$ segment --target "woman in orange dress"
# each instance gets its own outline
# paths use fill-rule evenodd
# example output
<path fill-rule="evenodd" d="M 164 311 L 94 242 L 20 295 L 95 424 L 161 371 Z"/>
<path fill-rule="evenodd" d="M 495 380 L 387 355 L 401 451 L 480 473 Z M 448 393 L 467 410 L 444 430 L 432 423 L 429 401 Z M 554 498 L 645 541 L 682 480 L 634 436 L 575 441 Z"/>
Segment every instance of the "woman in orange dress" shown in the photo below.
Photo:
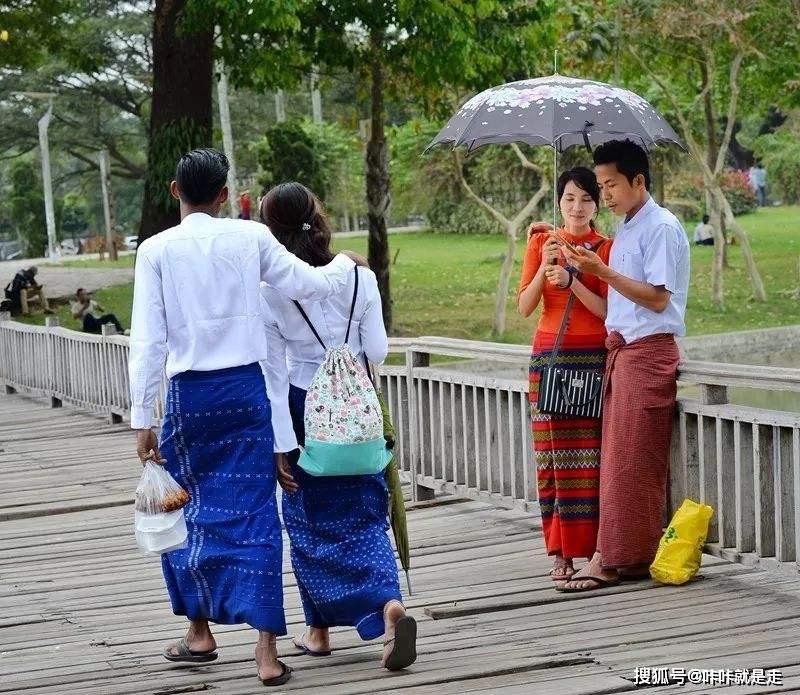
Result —
<path fill-rule="evenodd" d="M 536 409 L 541 371 L 550 358 L 570 294 L 575 297 L 555 364 L 572 367 L 602 368 L 605 361 L 605 325 L 607 284 L 592 275 L 580 276 L 566 264 L 557 242 L 547 233 L 534 226 L 526 251 L 518 295 L 518 309 L 523 316 L 529 317 L 541 302 L 543 307 L 534 337 L 529 372 L 532 435 L 538 482 L 538 493 L 547 552 L 555 559 L 550 575 L 554 581 L 568 581 L 575 571 L 573 558 L 591 558 L 595 551 L 599 516 L 598 500 L 601 433 L 601 419 L 544 415 Z M 563 226 L 559 234 L 574 244 L 592 248 L 607 263 L 612 241 L 596 231 L 593 219 L 599 207 L 599 188 L 594 172 L 582 166 L 563 172 L 556 185 Z"/>

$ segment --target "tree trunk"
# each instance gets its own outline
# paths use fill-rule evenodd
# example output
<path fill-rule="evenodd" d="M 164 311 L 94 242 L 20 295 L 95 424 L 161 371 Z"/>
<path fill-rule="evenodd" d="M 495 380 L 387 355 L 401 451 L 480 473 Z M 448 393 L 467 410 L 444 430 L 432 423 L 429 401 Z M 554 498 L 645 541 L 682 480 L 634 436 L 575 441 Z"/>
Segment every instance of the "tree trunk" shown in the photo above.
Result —
<path fill-rule="evenodd" d="M 724 236 L 722 232 L 722 220 L 719 208 L 709 190 L 707 188 L 705 193 L 706 211 L 710 218 L 710 222 L 714 230 L 714 257 L 712 267 L 712 303 L 715 308 L 720 309 L 723 307 L 724 299 L 724 277 L 723 270 L 724 264 L 725 242 Z"/>
<path fill-rule="evenodd" d="M 767 297 L 765 288 L 754 258 L 747 234 L 735 219 L 732 209 L 721 188 L 717 186 L 713 192 L 728 227 L 732 232 L 740 247 L 751 282 L 753 289 L 753 297 L 758 301 L 766 301 Z"/>
<path fill-rule="evenodd" d="M 390 262 L 388 236 L 385 216 L 390 203 L 387 143 L 385 139 L 384 86 L 384 76 L 380 53 L 383 38 L 382 34 L 374 34 L 371 38 L 372 50 L 371 77 L 371 128 L 366 150 L 366 195 L 369 227 L 368 234 L 368 258 L 371 269 L 375 272 L 382 303 L 384 321 L 387 331 L 391 331 L 392 319 L 392 306 L 390 290 Z"/>
<path fill-rule="evenodd" d="M 179 213 L 177 202 L 171 199 L 168 188 L 180 156 L 193 148 L 212 145 L 213 32 L 211 28 L 202 32 L 189 34 L 181 30 L 180 23 L 183 12 L 190 0 L 155 0 L 153 27 L 153 90 L 149 132 L 148 159 L 139 236 L 140 243 L 149 237 L 178 223 Z"/>
<path fill-rule="evenodd" d="M 707 164 L 710 170 L 714 171 L 718 154 L 718 149 L 717 136 L 712 93 L 709 83 L 709 70 L 706 61 L 700 61 L 701 79 L 701 85 L 704 91 L 703 105 L 707 147 Z"/>
<path fill-rule="evenodd" d="M 499 337 L 506 331 L 506 314 L 511 274 L 513 270 L 517 244 L 517 237 L 520 230 L 519 225 L 512 223 L 507 224 L 506 233 L 507 247 L 500 271 L 495 301 L 495 306 L 492 336 Z"/>

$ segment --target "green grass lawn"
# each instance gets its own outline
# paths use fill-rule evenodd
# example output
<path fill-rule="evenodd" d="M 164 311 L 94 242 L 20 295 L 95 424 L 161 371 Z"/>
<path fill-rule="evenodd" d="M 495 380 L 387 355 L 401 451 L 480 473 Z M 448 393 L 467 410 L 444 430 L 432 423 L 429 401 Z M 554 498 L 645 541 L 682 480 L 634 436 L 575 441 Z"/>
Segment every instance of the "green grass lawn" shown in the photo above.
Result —
<path fill-rule="evenodd" d="M 390 237 L 393 262 L 391 278 L 394 303 L 394 334 L 404 336 L 435 335 L 484 340 L 492 339 L 491 332 L 495 288 L 505 241 L 497 236 L 467 235 L 403 234 Z M 710 304 L 713 248 L 692 246 L 692 276 L 687 314 L 688 333 L 696 335 L 800 323 L 800 304 L 792 294 L 800 285 L 800 207 L 782 207 L 761 210 L 741 217 L 740 221 L 747 230 L 769 297 L 766 303 L 752 302 L 750 282 L 738 246 L 729 247 L 730 268 L 725 271 L 725 308 L 715 311 Z M 514 302 L 524 246 L 520 240 L 516 266 L 509 295 L 507 331 L 499 340 L 527 344 L 534 329 L 536 318 L 523 319 L 517 314 Z M 107 310 L 115 313 L 126 327 L 130 326 L 131 284 L 97 291 L 96 298 Z M 335 246 L 366 254 L 366 238 L 340 239 Z M 63 307 L 59 312 L 64 326 L 77 326 Z M 133 256 L 121 258 L 119 262 L 130 263 Z M 43 324 L 43 317 L 35 316 L 33 321 Z M 687 224 L 690 233 L 694 225 Z"/>
<path fill-rule="evenodd" d="M 135 261 L 135 254 L 129 253 L 124 255 L 120 255 L 117 261 L 112 263 L 109 259 L 101 261 L 95 258 L 85 258 L 77 256 L 69 260 L 64 260 L 57 264 L 44 264 L 47 265 L 55 265 L 71 267 L 96 268 L 129 268 L 134 267 Z"/>

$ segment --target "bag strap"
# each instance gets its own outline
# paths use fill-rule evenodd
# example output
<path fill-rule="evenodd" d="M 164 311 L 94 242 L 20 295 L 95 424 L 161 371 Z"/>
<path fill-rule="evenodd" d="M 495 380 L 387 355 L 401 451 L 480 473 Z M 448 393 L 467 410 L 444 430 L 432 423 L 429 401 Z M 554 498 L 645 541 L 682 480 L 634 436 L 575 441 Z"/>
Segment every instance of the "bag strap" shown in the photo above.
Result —
<path fill-rule="evenodd" d="M 566 329 L 570 314 L 574 305 L 576 295 L 570 289 L 570 293 L 561 323 L 548 363 L 548 368 L 552 368 L 558 355 L 563 337 Z M 601 241 L 594 245 L 589 247 L 589 250 L 596 251 L 603 242 Z M 581 275 L 577 272 L 573 280 L 579 279 Z"/>
<path fill-rule="evenodd" d="M 292 301 L 299 311 L 302 317 L 323 349 L 323 351 L 328 349 L 307 314 L 297 299 Z M 347 330 L 344 343 L 348 344 L 350 329 L 354 313 L 358 290 L 359 278 L 358 269 L 356 266 L 355 271 L 355 283 L 353 297 L 349 314 Z"/>
<path fill-rule="evenodd" d="M 311 330 L 313 334 L 324 350 L 327 350 L 325 343 L 324 343 L 304 310 L 300 304 L 297 300 L 292 300 L 298 309 L 303 318 Z"/>
<path fill-rule="evenodd" d="M 347 329 L 344 342 L 345 346 L 348 343 L 349 339 L 350 330 L 355 308 L 358 292 L 359 279 L 358 266 L 356 266 L 354 270 L 355 274 L 354 289 L 353 295 L 348 321 Z"/>

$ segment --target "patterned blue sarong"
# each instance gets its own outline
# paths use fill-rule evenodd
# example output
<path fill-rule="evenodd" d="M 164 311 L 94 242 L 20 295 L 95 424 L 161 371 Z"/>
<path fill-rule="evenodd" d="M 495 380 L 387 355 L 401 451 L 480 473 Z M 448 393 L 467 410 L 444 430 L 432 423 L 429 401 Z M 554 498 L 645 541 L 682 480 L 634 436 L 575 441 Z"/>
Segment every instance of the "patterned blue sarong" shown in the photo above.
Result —
<path fill-rule="evenodd" d="M 188 548 L 162 554 L 162 567 L 174 614 L 226 624 L 248 624 L 255 629 L 286 635 L 282 587 L 282 539 L 277 507 L 271 410 L 260 365 L 251 365 L 207 372 L 184 372 L 170 380 L 160 446 L 168 471 L 191 494 L 191 501 L 184 509 L 188 533 Z"/>
<path fill-rule="evenodd" d="M 363 640 L 376 639 L 384 633 L 383 607 L 390 600 L 401 600 L 395 556 L 388 537 L 388 489 L 383 472 L 376 475 L 315 477 L 308 474 L 297 465 L 298 451 L 291 458 L 293 475 L 300 488 L 296 493 L 283 495 L 282 505 L 284 521 L 291 543 L 291 558 L 308 626 L 316 627 L 354 626 Z M 306 392 L 291 385 L 289 396 L 293 424 L 299 443 L 304 441 L 303 416 Z"/>

